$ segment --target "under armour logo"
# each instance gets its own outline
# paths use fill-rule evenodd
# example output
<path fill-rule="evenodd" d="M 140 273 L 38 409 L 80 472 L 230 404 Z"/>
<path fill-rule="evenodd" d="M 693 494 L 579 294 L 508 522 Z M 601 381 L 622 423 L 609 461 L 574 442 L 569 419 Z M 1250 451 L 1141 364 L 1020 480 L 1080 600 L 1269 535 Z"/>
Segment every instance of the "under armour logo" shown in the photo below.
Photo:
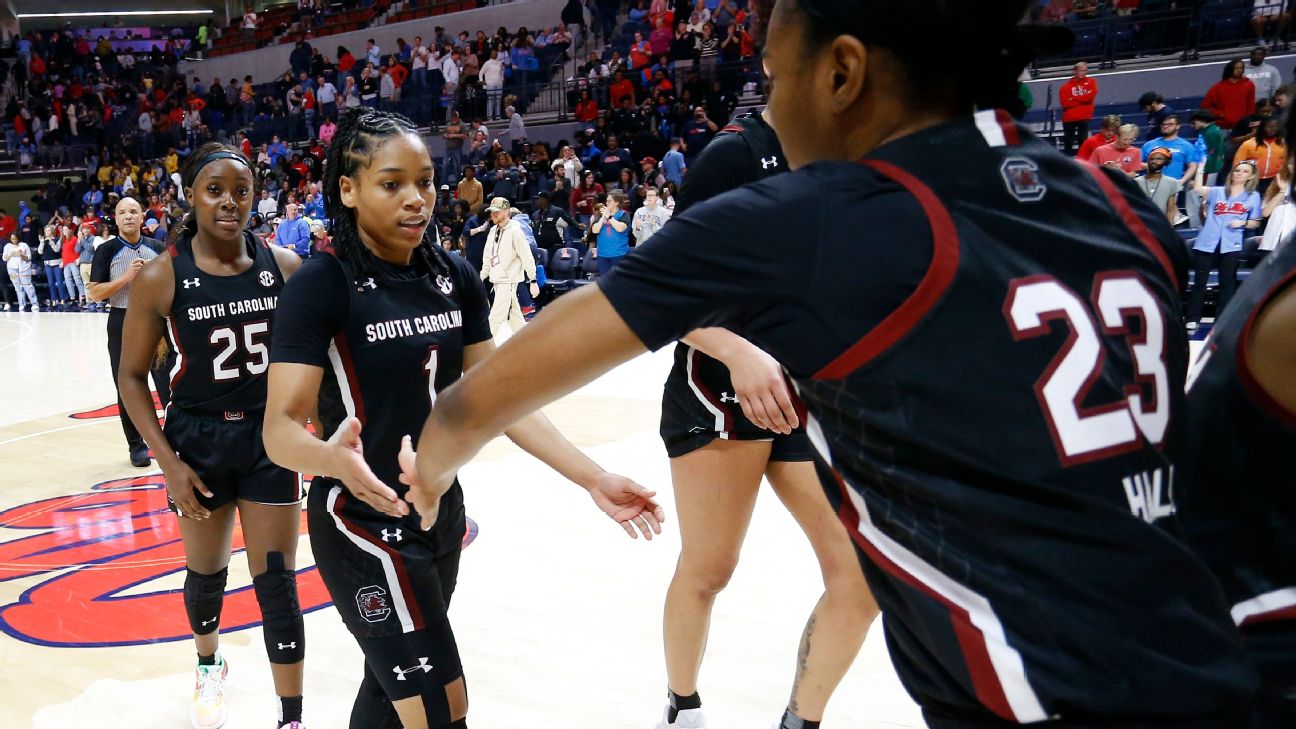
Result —
<path fill-rule="evenodd" d="M 436 279 L 436 285 L 441 292 L 447 296 L 451 294 L 453 290 L 453 283 L 446 275 L 438 275 Z"/>
<path fill-rule="evenodd" d="M 401 529 L 397 528 L 394 532 L 384 528 L 381 533 L 381 537 L 384 542 L 388 542 L 393 540 L 398 543 L 402 541 L 403 538 Z"/>
<path fill-rule="evenodd" d="M 199 278 L 194 278 L 192 279 L 184 279 L 182 282 L 185 289 L 200 287 L 201 281 Z"/>
<path fill-rule="evenodd" d="M 364 288 L 368 288 L 372 290 L 376 289 L 376 285 L 373 278 L 367 278 L 364 282 L 359 284 L 357 287 L 357 291 L 363 291 Z"/>
<path fill-rule="evenodd" d="M 738 403 L 739 399 L 736 394 L 732 395 L 727 392 L 722 392 L 720 399 L 722 403 Z"/>
<path fill-rule="evenodd" d="M 771 157 L 761 158 L 761 168 L 766 170 L 776 168 L 778 165 L 778 160 L 777 156 L 769 156 Z"/>
<path fill-rule="evenodd" d="M 694 426 L 690 428 L 689 433 L 692 434 L 706 432 L 706 428 L 698 426 Z"/>
<path fill-rule="evenodd" d="M 408 669 L 403 669 L 398 665 L 391 670 L 397 675 L 397 681 L 403 681 L 407 680 L 404 675 L 421 669 L 425 673 L 429 672 L 434 668 L 428 664 L 427 657 L 419 657 L 419 664 Z"/>
<path fill-rule="evenodd" d="M 219 616 L 218 616 L 208 620 L 201 622 L 201 626 L 205 627 L 206 626 L 217 621 Z"/>
<path fill-rule="evenodd" d="M 275 278 L 273 273 L 269 271 L 262 271 L 259 275 L 259 282 L 262 286 L 267 288 L 272 287 L 275 283 Z"/>
<path fill-rule="evenodd" d="M 277 645 L 279 650 L 296 649 L 297 645 L 295 641 L 287 644 L 279 643 Z"/>

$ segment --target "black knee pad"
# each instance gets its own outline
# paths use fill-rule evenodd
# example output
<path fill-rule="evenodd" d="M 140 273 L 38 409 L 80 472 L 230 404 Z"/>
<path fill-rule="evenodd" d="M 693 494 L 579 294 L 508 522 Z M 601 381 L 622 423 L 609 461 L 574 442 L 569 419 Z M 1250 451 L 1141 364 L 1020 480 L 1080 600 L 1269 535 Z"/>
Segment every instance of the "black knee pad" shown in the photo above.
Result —
<path fill-rule="evenodd" d="M 299 604 L 296 585 L 295 572 L 284 569 L 283 554 L 271 551 L 267 556 L 267 571 L 253 578 L 253 586 L 263 619 L 263 637 L 270 662 L 276 664 L 292 664 L 304 660 L 304 624 Z"/>
<path fill-rule="evenodd" d="M 227 568 L 211 575 L 205 575 L 187 569 L 184 587 L 184 602 L 192 632 L 196 635 L 206 635 L 218 630 L 228 572 Z"/>

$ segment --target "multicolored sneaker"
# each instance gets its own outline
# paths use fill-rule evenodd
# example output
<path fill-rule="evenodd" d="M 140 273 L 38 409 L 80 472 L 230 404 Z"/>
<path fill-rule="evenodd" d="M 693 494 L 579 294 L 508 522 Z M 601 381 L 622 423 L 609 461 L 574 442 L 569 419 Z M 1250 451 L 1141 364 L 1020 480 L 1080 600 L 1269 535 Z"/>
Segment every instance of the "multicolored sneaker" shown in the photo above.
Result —
<path fill-rule="evenodd" d="M 664 709 L 662 719 L 657 725 L 657 729 L 706 729 L 707 725 L 705 714 L 701 708 L 677 711 L 674 722 L 670 720 L 671 708 L 669 702 Z"/>
<path fill-rule="evenodd" d="M 217 729 L 227 722 L 227 711 L 224 698 L 225 683 L 228 672 L 228 663 L 218 654 L 216 664 L 209 666 L 199 665 L 196 670 L 194 695 L 190 714 L 191 726 L 195 729 Z"/>

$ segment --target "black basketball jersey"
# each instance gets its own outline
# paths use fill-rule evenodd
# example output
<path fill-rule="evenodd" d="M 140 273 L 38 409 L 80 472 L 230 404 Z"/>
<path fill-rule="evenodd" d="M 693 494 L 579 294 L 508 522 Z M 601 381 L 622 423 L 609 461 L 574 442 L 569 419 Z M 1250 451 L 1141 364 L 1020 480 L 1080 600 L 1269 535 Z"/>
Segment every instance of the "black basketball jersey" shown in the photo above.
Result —
<path fill-rule="evenodd" d="M 598 284 L 614 307 L 647 346 L 659 347 L 700 326 L 726 326 L 749 334 L 787 368 L 804 403 L 822 482 L 861 553 L 899 676 L 934 728 L 964 728 L 977 721 L 1042 722 L 1059 716 L 1071 726 L 1175 727 L 1237 727 L 1256 682 L 1217 582 L 1176 533 L 1174 489 L 1183 477 L 1187 344 L 1179 313 L 1187 252 L 1158 210 L 1123 176 L 1066 158 L 1001 112 L 987 111 L 922 130 L 884 145 L 859 162 L 822 162 L 727 193 L 678 217 Z M 786 241 L 800 232 L 798 257 L 785 256 Z"/>
<path fill-rule="evenodd" d="M 212 275 L 201 270 L 194 261 L 192 237 L 182 238 L 169 247 L 174 274 L 174 296 L 166 327 L 177 354 L 170 378 L 172 403 L 185 410 L 236 419 L 263 412 L 266 398 L 266 375 L 270 362 L 270 343 L 274 317 L 284 278 L 269 246 L 246 232 L 243 239 L 254 264 L 245 272 L 230 276 Z"/>
<path fill-rule="evenodd" d="M 365 460 L 377 477 L 403 497 L 409 488 L 399 481 L 398 453 L 405 434 L 417 441 L 437 394 L 462 376 L 464 347 L 491 339 L 485 288 L 463 258 L 447 255 L 450 275 L 430 273 L 421 266 L 397 267 L 380 264 L 375 275 L 357 276 L 350 264 L 326 253 L 303 264 L 285 291 L 273 347 L 273 361 L 316 365 L 325 368 L 325 388 L 335 384 L 340 406 L 335 409 L 322 399 L 319 412 L 326 435 L 332 435 L 344 417 L 357 417 L 361 423 Z M 436 528 L 448 548 L 463 536 L 462 492 L 457 482 L 443 500 Z"/>
<path fill-rule="evenodd" d="M 1180 494 L 1181 516 L 1191 543 L 1223 583 L 1234 621 L 1241 628 L 1246 646 L 1267 679 L 1278 685 L 1296 686 L 1296 469 L 1292 460 L 1296 450 L 1296 415 L 1272 399 L 1255 380 L 1247 363 L 1251 328 L 1262 310 L 1296 281 L 1296 246 L 1289 243 L 1258 267 L 1219 319 L 1193 367 L 1188 390 L 1189 436 L 1194 478 Z"/>
<path fill-rule="evenodd" d="M 696 432 L 701 429 L 712 431 L 724 438 L 769 438 L 776 435 L 751 423 L 743 414 L 726 365 L 681 341 L 676 346 L 673 366 L 663 391 L 663 436 L 670 429 Z M 695 205 L 741 186 L 787 171 L 782 147 L 774 131 L 765 121 L 759 111 L 734 118 L 703 151 L 691 166 L 678 195 L 674 214 L 679 215 Z"/>

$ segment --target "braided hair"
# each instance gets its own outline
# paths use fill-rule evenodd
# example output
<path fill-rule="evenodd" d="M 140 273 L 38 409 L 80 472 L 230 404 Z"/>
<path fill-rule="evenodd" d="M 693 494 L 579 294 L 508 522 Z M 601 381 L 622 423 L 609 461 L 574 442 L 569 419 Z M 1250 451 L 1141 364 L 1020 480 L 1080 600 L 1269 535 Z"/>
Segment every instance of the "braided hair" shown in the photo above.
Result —
<path fill-rule="evenodd" d="M 376 264 L 377 259 L 360 237 L 356 211 L 342 203 L 340 180 L 343 176 L 353 177 L 360 166 L 369 164 L 373 155 L 387 139 L 404 134 L 417 134 L 417 127 L 406 117 L 397 113 L 358 107 L 347 111 L 338 123 L 336 132 L 327 152 L 324 165 L 323 192 L 326 215 L 332 220 L 331 238 L 334 255 L 350 264 L 357 278 L 376 277 L 382 275 Z M 437 242 L 435 225 L 430 222 L 416 251 L 428 270 L 434 275 L 450 275 L 450 264 Z"/>
<path fill-rule="evenodd" d="M 216 142 L 210 142 L 203 145 L 189 155 L 181 169 L 181 179 L 184 187 L 192 188 L 201 169 L 210 161 L 210 156 L 214 154 L 233 154 L 251 171 L 253 167 L 239 149 Z M 193 238 L 197 233 L 197 220 L 192 199 L 189 199 L 186 214 L 178 225 L 172 227 L 167 242 L 172 245 L 182 238 Z M 147 211 L 147 206 L 140 202 L 141 208 Z M 253 184 L 255 187 L 255 174 L 253 174 Z"/>

